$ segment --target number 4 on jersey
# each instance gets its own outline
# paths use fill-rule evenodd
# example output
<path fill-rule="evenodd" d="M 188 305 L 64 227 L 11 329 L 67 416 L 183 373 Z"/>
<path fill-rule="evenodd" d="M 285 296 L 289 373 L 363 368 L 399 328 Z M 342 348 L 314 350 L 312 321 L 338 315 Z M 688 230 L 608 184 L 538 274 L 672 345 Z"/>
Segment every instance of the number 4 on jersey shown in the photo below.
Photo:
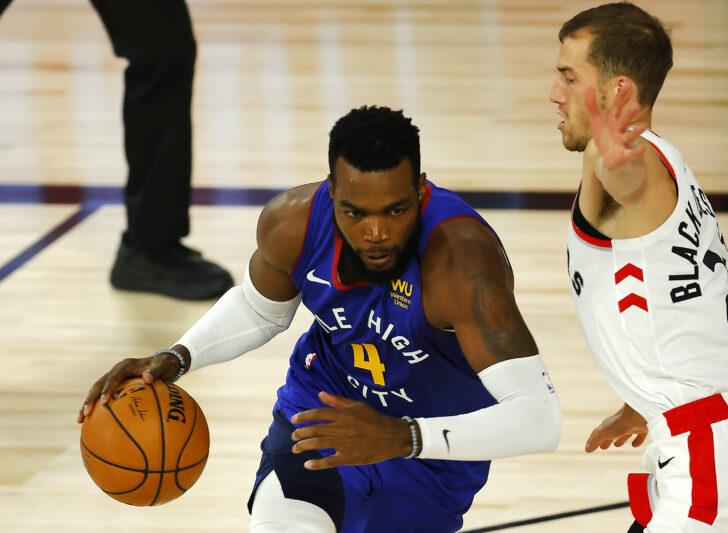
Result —
<path fill-rule="evenodd" d="M 354 359 L 354 367 L 361 368 L 370 371 L 375 384 L 385 386 L 384 376 L 385 366 L 380 360 L 378 352 L 375 346 L 371 344 L 352 344 Z"/>

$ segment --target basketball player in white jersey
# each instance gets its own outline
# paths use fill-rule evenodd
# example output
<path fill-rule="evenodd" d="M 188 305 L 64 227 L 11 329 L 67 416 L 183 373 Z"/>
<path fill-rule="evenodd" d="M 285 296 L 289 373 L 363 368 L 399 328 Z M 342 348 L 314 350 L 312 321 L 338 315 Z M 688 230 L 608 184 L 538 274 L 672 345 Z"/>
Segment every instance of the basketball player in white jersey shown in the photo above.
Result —
<path fill-rule="evenodd" d="M 584 152 L 581 182 L 572 210 L 572 223 L 568 243 L 568 267 L 575 307 L 586 342 L 600 370 L 626 404 L 594 430 L 587 443 L 587 451 L 621 445 L 634 436 L 633 445 L 640 445 L 648 432 L 651 442 L 644 452 L 644 465 L 649 473 L 629 475 L 630 504 L 636 520 L 629 532 L 728 532 L 728 288 L 727 251 L 713 209 L 679 152 L 650 129 L 652 108 L 673 60 L 670 39 L 659 21 L 631 3 L 607 4 L 582 12 L 564 24 L 559 34 L 561 46 L 550 98 L 563 120 L 557 125 L 567 150 Z"/>

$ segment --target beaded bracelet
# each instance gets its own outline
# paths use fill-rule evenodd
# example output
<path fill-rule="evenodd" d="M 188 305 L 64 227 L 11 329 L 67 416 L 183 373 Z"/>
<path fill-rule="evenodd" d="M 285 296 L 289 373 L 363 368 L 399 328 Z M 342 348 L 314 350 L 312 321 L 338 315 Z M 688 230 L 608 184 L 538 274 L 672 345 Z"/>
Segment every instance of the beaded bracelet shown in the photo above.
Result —
<path fill-rule="evenodd" d="M 177 374 L 169 383 L 173 383 L 177 381 L 184 374 L 185 368 L 185 361 L 182 355 L 176 350 L 169 348 L 167 349 L 162 349 L 155 352 L 151 357 L 157 357 L 166 354 L 171 354 L 177 357 L 178 361 L 179 359 L 180 366 L 179 370 Z"/>
<path fill-rule="evenodd" d="M 410 454 L 405 457 L 405 459 L 411 459 L 417 456 L 419 449 L 419 442 L 417 437 L 417 433 L 415 423 L 410 416 L 402 416 L 402 419 L 406 421 L 409 427 L 411 432 L 412 442 L 412 450 Z"/>

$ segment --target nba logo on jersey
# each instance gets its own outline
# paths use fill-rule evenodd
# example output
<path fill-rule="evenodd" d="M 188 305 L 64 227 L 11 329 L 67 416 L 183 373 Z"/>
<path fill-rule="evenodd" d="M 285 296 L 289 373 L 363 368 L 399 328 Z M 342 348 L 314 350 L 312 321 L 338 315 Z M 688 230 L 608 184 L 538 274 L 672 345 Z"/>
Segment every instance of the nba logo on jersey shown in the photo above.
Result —
<path fill-rule="evenodd" d="M 310 353 L 306 355 L 305 362 L 305 368 L 310 371 L 311 367 L 312 362 L 319 356 L 315 353 Z"/>
<path fill-rule="evenodd" d="M 553 393 L 555 392 L 555 389 L 552 383 L 549 375 L 547 371 L 543 371 L 545 372 L 542 372 L 542 375 L 550 392 Z"/>

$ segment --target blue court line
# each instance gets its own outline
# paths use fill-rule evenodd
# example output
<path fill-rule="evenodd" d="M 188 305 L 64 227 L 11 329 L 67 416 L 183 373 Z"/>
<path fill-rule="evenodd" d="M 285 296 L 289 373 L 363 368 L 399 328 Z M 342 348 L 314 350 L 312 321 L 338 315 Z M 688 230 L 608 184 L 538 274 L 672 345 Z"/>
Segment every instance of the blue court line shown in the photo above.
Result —
<path fill-rule="evenodd" d="M 102 204 L 93 202 L 81 205 L 80 209 L 71 215 L 13 258 L 0 268 L 0 282 L 6 278 L 19 268 L 29 261 L 44 249 L 77 225 L 94 212 Z"/>
<path fill-rule="evenodd" d="M 507 529 L 549 521 L 573 517 L 581 515 L 613 510 L 624 508 L 629 506 L 629 502 L 626 501 L 607 505 L 566 512 L 529 519 L 496 525 L 483 528 L 462 531 L 459 533 L 483 533 L 487 532 Z M 630 527 L 631 523 L 627 523 L 624 528 Z"/>
<path fill-rule="evenodd" d="M 123 186 L 39 185 L 0 184 L 0 203 L 65 204 L 96 202 L 107 204 L 123 204 Z M 481 209 L 561 210 L 570 209 L 574 196 L 574 192 L 504 191 L 489 191 L 455 190 L 455 192 L 474 208 Z M 191 199 L 192 205 L 229 206 L 263 206 L 272 198 L 286 189 L 270 188 L 200 187 L 192 188 Z M 728 211 L 728 193 L 715 193 L 708 195 L 715 211 L 720 212 Z"/>
<path fill-rule="evenodd" d="M 81 204 L 80 210 L 52 230 L 0 268 L 0 282 L 65 233 L 74 227 L 102 205 L 113 204 L 122 204 L 124 199 L 124 188 L 119 186 L 103 186 L 0 184 L 0 204 Z M 476 191 L 460 190 L 455 192 L 476 209 L 566 210 L 570 208 L 574 194 L 569 192 L 489 191 Z M 286 189 L 260 188 L 199 187 L 191 189 L 191 205 L 226 206 L 261 206 Z M 710 194 L 710 200 L 716 212 L 728 211 L 728 193 Z"/>

